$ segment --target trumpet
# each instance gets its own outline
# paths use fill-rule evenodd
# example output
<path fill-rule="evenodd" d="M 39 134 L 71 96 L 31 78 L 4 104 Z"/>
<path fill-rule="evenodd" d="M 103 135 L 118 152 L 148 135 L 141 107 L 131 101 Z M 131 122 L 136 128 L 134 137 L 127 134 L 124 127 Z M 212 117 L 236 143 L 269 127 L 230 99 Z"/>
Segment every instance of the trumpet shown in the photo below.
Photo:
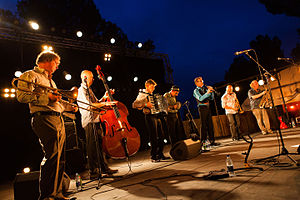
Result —
<path fill-rule="evenodd" d="M 65 90 L 59 89 L 52 87 L 47 86 L 29 81 L 22 79 L 18 78 L 14 78 L 11 83 L 12 85 L 16 90 L 37 95 L 40 95 L 46 92 L 51 92 L 56 95 L 59 95 L 68 99 L 69 100 L 65 100 L 61 99 L 60 102 L 86 110 L 91 112 L 95 112 L 101 114 L 105 114 L 106 110 L 106 109 L 101 108 L 94 106 L 91 104 L 81 101 L 77 100 L 78 92 L 78 88 L 76 87 L 74 87 L 70 90 Z M 30 84 L 34 85 L 35 87 L 44 89 L 44 91 L 32 91 L 29 89 L 17 87 L 15 83 L 17 81 L 21 81 Z M 79 105 L 72 103 L 76 101 L 89 106 L 90 106 L 91 109 L 86 108 L 78 106 Z"/>

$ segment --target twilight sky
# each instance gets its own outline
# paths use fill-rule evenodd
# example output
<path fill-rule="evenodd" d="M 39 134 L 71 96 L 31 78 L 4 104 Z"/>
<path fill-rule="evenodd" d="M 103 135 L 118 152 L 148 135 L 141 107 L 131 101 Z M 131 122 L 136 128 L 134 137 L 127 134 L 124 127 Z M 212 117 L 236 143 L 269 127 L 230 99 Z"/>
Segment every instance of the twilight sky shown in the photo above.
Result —
<path fill-rule="evenodd" d="M 249 48 L 249 42 L 255 39 L 258 34 L 264 35 L 267 34 L 272 38 L 277 35 L 282 42 L 282 48 L 286 56 L 288 57 L 292 48 L 294 48 L 299 40 L 296 29 L 300 27 L 300 22 L 299 18 L 280 15 L 273 15 L 267 12 L 263 4 L 261 4 L 256 0 L 217 0 L 213 1 L 201 0 L 153 0 L 149 1 L 143 0 L 112 0 L 108 1 L 100 0 L 93 0 L 99 10 L 102 17 L 115 23 L 125 32 L 131 41 L 145 41 L 149 39 L 153 40 L 156 47 L 155 52 L 160 53 L 165 53 L 169 55 L 175 83 L 181 87 L 184 95 L 190 95 L 194 87 L 193 79 L 197 76 L 202 75 L 207 85 L 210 85 L 223 80 L 225 72 L 233 61 L 235 51 L 245 50 Z M 15 10 L 16 0 L 0 0 L 0 7 Z"/>

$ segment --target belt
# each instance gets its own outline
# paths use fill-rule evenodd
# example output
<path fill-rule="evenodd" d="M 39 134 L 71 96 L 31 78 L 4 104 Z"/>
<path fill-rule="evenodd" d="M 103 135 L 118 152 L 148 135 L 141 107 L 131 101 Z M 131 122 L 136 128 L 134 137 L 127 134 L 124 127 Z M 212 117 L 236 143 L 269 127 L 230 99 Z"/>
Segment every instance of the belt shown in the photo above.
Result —
<path fill-rule="evenodd" d="M 31 115 L 34 117 L 42 115 L 46 115 L 57 116 L 61 116 L 61 113 L 60 112 L 52 111 L 38 111 L 36 112 L 35 112 Z"/>

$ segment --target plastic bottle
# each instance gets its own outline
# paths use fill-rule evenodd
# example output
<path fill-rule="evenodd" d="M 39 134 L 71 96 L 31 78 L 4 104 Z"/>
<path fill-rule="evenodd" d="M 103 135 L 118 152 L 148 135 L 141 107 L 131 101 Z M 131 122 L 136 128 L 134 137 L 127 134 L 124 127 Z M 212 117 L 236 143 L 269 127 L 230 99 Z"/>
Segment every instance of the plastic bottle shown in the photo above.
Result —
<path fill-rule="evenodd" d="M 296 124 L 294 118 L 291 118 L 291 124 L 294 129 L 296 126 Z"/>
<path fill-rule="evenodd" d="M 230 155 L 227 155 L 226 158 L 227 173 L 228 173 L 230 177 L 235 176 L 234 168 L 232 158 L 231 160 Z"/>
<path fill-rule="evenodd" d="M 77 191 L 81 191 L 82 189 L 82 181 L 81 177 L 77 172 L 75 178 L 76 183 L 76 187 Z"/>

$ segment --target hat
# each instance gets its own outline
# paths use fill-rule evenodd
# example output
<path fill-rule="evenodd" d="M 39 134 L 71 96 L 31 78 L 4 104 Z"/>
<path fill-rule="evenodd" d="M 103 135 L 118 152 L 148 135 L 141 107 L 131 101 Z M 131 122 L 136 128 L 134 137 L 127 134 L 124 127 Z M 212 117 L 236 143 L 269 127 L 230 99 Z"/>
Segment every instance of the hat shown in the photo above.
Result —
<path fill-rule="evenodd" d="M 179 87 L 175 85 L 174 84 L 171 88 L 172 91 L 180 91 Z"/>

